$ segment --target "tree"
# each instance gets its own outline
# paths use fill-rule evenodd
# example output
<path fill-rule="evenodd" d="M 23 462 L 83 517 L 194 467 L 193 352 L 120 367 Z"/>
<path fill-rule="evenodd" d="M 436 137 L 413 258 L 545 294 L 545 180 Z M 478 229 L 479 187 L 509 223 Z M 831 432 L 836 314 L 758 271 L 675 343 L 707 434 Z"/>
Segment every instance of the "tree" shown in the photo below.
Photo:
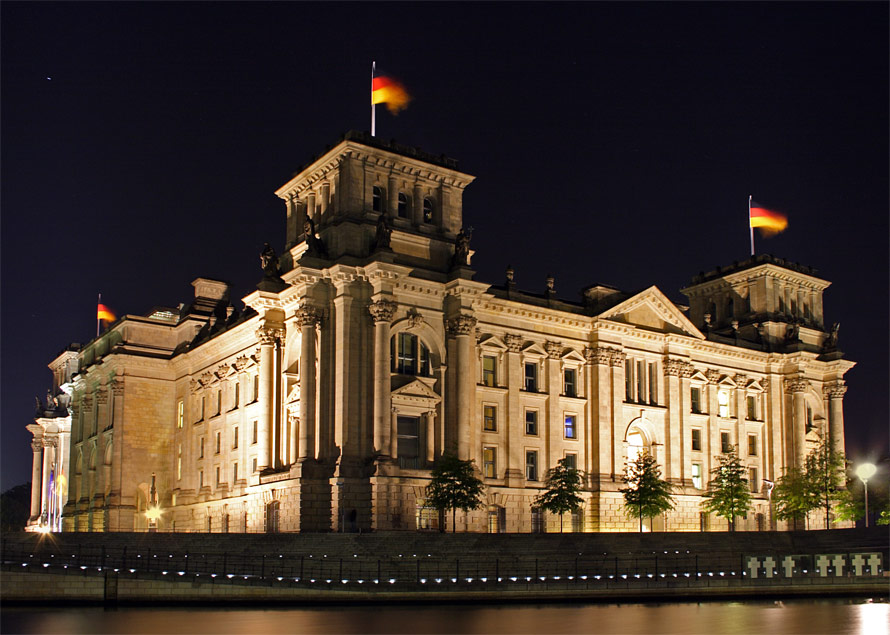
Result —
<path fill-rule="evenodd" d="M 807 479 L 814 495 L 818 500 L 818 505 L 825 511 L 825 529 L 830 529 L 830 515 L 832 503 L 839 502 L 843 496 L 845 458 L 843 453 L 835 450 L 832 442 L 827 434 L 820 439 L 818 444 L 807 456 L 805 460 L 805 467 Z"/>
<path fill-rule="evenodd" d="M 790 520 L 803 524 L 809 512 L 819 507 L 820 503 L 818 495 L 814 490 L 805 470 L 796 466 L 791 466 L 783 476 L 778 479 L 772 497 L 775 507 L 777 520 Z"/>
<path fill-rule="evenodd" d="M 534 502 L 534 507 L 542 509 L 554 514 L 558 514 L 560 518 L 560 534 L 563 529 L 563 514 L 580 508 L 582 499 L 579 493 L 581 486 L 581 476 L 578 470 L 567 465 L 567 459 L 563 458 L 559 460 L 556 467 L 548 470 L 545 485 L 547 490 L 537 497 Z"/>
<path fill-rule="evenodd" d="M 456 510 L 460 509 L 465 512 L 482 506 L 481 496 L 484 488 L 482 481 L 476 477 L 474 461 L 460 459 L 452 453 L 446 451 L 436 463 L 432 471 L 432 479 L 426 488 L 425 492 L 427 504 L 443 512 L 452 509 L 452 532 L 456 531 Z"/>
<path fill-rule="evenodd" d="M 4 532 L 23 531 L 29 519 L 31 498 L 31 482 L 12 487 L 0 495 L 0 528 Z"/>
<path fill-rule="evenodd" d="M 751 495 L 745 475 L 747 469 L 741 462 L 737 454 L 737 450 L 733 449 L 729 452 L 715 457 L 720 464 L 711 471 L 712 478 L 703 496 L 705 499 L 701 506 L 706 511 L 728 519 L 729 531 L 735 531 L 735 517 L 747 513 L 751 508 Z"/>
<path fill-rule="evenodd" d="M 625 513 L 630 517 L 638 517 L 640 532 L 642 532 L 642 520 L 644 516 L 650 518 L 675 508 L 672 499 L 673 485 L 662 478 L 660 469 L 655 458 L 646 451 L 642 451 L 637 456 L 635 460 L 629 464 L 622 480 L 627 486 L 619 490 L 624 496 Z"/>

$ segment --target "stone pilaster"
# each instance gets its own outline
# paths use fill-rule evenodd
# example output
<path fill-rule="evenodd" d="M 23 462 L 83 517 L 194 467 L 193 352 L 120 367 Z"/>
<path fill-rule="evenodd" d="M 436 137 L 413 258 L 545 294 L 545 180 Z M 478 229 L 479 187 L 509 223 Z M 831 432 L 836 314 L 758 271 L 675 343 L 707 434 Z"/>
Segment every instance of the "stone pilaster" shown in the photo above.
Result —
<path fill-rule="evenodd" d="M 316 327 L 320 324 L 322 313 L 319 309 L 305 303 L 295 314 L 296 322 L 301 332 L 300 375 L 300 411 L 298 460 L 303 461 L 316 458 L 317 418 L 316 414 L 317 392 L 317 363 L 316 359 L 317 343 Z"/>
<path fill-rule="evenodd" d="M 626 354 L 619 350 L 612 350 L 610 357 L 610 363 L 612 379 L 612 404 L 610 437 L 611 459 L 611 470 L 610 477 L 612 481 L 620 480 L 624 469 L 624 446 L 623 442 L 624 432 L 623 409 L 625 390 L 625 368 Z"/>
<path fill-rule="evenodd" d="M 845 452 L 844 424 L 843 398 L 848 388 L 841 380 L 825 386 L 829 401 L 829 432 L 833 447 L 836 452 Z"/>
<path fill-rule="evenodd" d="M 794 464 L 799 467 L 803 466 L 806 453 L 805 439 L 806 435 L 806 405 L 805 392 L 808 386 L 808 382 L 801 378 L 785 379 L 785 391 L 792 396 L 791 432 L 789 435 L 792 445 L 789 456 L 794 458 Z"/>
<path fill-rule="evenodd" d="M 263 326 L 256 330 L 256 336 L 260 343 L 259 376 L 259 395 L 258 470 L 279 467 L 278 453 L 280 441 L 280 435 L 276 425 L 278 418 L 275 413 L 279 409 L 275 396 L 278 379 L 276 371 L 278 364 L 278 348 L 280 344 L 279 337 L 283 335 L 283 330 L 269 326 Z"/>
<path fill-rule="evenodd" d="M 42 506 L 42 496 L 43 452 L 43 444 L 42 440 L 36 438 L 31 441 L 31 445 L 33 454 L 32 463 L 31 497 L 30 518 L 30 523 L 35 523 L 39 521 L 40 514 Z"/>
<path fill-rule="evenodd" d="M 391 330 L 390 326 L 397 307 L 396 303 L 385 299 L 381 299 L 370 303 L 369 312 L 374 323 L 374 375 L 373 380 L 374 390 L 373 449 L 376 455 L 388 456 L 390 448 L 391 406 L 391 370 L 390 348 Z"/>
<path fill-rule="evenodd" d="M 474 429 L 475 375 L 473 367 L 474 357 L 473 353 L 475 329 L 477 321 L 473 316 L 461 315 L 447 321 L 446 328 L 448 335 L 456 340 L 457 360 L 457 393 L 456 416 L 457 448 L 459 458 L 464 460 L 472 458 L 473 444 L 475 440 Z"/>

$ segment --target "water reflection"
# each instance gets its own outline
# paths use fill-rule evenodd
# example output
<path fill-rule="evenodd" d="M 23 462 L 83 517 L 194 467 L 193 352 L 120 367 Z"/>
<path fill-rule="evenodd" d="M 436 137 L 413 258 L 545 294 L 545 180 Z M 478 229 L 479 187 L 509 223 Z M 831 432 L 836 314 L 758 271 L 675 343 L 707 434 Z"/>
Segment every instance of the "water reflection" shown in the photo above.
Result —
<path fill-rule="evenodd" d="M 890 605 L 887 597 L 855 600 L 837 599 L 654 604 L 546 604 L 485 606 L 476 604 L 408 605 L 338 606 L 307 608 L 229 608 L 203 607 L 153 608 L 35 608 L 5 607 L 0 615 L 0 633 L 155 633 L 167 635 L 181 634 L 332 633 L 389 633 L 402 634 L 425 633 L 590 633 L 739 634 L 762 633 L 844 633 L 868 635 L 882 635 L 890 630 Z"/>

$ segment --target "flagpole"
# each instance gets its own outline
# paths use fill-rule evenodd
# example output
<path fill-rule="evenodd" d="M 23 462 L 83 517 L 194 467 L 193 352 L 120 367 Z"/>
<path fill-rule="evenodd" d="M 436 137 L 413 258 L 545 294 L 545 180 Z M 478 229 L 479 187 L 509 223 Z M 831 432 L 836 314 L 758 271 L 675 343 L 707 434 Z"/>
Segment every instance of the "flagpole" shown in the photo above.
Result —
<path fill-rule="evenodd" d="M 98 338 L 100 334 L 100 319 L 98 315 L 98 310 L 97 312 L 97 322 L 96 337 Z M 98 301 L 97 305 L 101 305 L 101 293 L 99 293 L 98 296 Z"/>
<path fill-rule="evenodd" d="M 371 137 L 375 136 L 375 105 L 373 102 L 373 86 L 375 70 L 376 62 L 372 60 L 371 81 L 371 94 L 372 98 L 371 109 Z"/>
<path fill-rule="evenodd" d="M 752 258 L 755 255 L 754 238 L 753 226 L 751 222 L 751 211 L 752 195 L 749 195 L 749 222 L 750 236 L 751 254 Z"/>

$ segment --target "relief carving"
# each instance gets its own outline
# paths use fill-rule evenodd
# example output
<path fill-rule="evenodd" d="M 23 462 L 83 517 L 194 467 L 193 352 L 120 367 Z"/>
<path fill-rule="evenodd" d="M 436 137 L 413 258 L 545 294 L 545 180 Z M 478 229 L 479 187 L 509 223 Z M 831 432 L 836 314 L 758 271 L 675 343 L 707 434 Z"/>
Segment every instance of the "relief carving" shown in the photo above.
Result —
<path fill-rule="evenodd" d="M 611 353 L 610 363 L 612 367 L 619 367 L 623 366 L 626 360 L 626 353 L 620 350 L 614 349 Z"/>
<path fill-rule="evenodd" d="M 547 354 L 549 358 L 554 359 L 560 359 L 563 348 L 561 342 L 545 341 L 544 347 Z"/>
<path fill-rule="evenodd" d="M 705 374 L 709 384 L 716 384 L 719 382 L 721 375 L 719 371 L 712 369 L 708 369 Z"/>
<path fill-rule="evenodd" d="M 522 337 L 518 335 L 508 333 L 503 336 L 503 340 L 509 352 L 517 353 L 521 351 L 521 348 L 523 341 Z"/>
<path fill-rule="evenodd" d="M 830 399 L 842 399 L 847 391 L 847 386 L 840 382 L 835 383 L 826 385 L 825 390 Z"/>
<path fill-rule="evenodd" d="M 797 378 L 793 379 L 785 379 L 785 388 L 787 393 L 792 393 L 805 392 L 808 386 L 808 382 L 804 379 Z"/>
<path fill-rule="evenodd" d="M 477 321 L 474 317 L 466 315 L 461 315 L 446 321 L 446 330 L 449 337 L 455 337 L 461 335 L 469 335 L 474 334 L 475 328 Z"/>
<path fill-rule="evenodd" d="M 383 322 L 391 322 L 398 307 L 397 303 L 387 300 L 380 300 L 370 303 L 368 310 L 374 323 Z"/>

